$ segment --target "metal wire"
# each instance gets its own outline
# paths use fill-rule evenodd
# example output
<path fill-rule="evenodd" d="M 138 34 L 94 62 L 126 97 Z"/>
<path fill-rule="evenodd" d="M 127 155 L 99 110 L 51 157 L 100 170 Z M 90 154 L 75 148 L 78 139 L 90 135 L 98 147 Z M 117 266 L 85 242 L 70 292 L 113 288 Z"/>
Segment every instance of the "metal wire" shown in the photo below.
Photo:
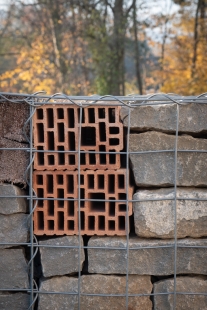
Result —
<path fill-rule="evenodd" d="M 140 95 L 118 96 L 100 96 L 96 95 L 92 96 L 69 96 L 59 93 L 49 96 L 42 92 L 32 94 L 0 93 L 0 102 L 8 102 L 16 104 L 28 103 L 30 110 L 30 114 L 23 127 L 23 132 L 26 140 L 29 146 L 18 148 L 0 148 L 0 151 L 23 151 L 29 153 L 29 163 L 25 173 L 25 177 L 29 188 L 29 195 L 9 196 L 1 194 L 0 198 L 26 198 L 29 202 L 29 210 L 28 219 L 30 235 L 30 241 L 23 243 L 1 242 L 0 245 L 6 247 L 25 246 L 30 249 L 30 258 L 28 265 L 29 280 L 30 285 L 28 289 L 18 288 L 4 289 L 0 289 L 0 291 L 23 292 L 30 294 L 30 301 L 29 310 L 33 310 L 39 294 L 51 294 L 74 295 L 78 295 L 78 310 L 80 306 L 81 295 L 87 296 L 126 297 L 126 309 L 128 309 L 128 298 L 138 296 L 173 295 L 174 304 L 172 309 L 176 309 L 176 295 L 202 295 L 207 296 L 207 293 L 181 292 L 177 291 L 177 250 L 183 248 L 190 248 L 207 249 L 207 245 L 186 245 L 181 243 L 177 238 L 177 201 L 181 200 L 198 201 L 207 201 L 207 198 L 194 198 L 178 197 L 177 190 L 177 159 L 178 153 L 184 152 L 203 153 L 207 153 L 207 150 L 184 150 L 178 149 L 179 117 L 179 107 L 190 103 L 207 104 L 207 92 L 198 96 L 181 96 L 174 94 L 157 94 L 141 96 Z M 138 155 L 158 153 L 174 153 L 175 164 L 174 173 L 174 194 L 171 198 L 141 199 L 137 199 L 129 200 L 128 191 L 126 193 L 126 200 L 113 200 L 115 202 L 126 202 L 126 246 L 119 247 L 87 246 L 81 245 L 81 226 L 80 205 L 82 201 L 100 201 L 97 199 L 81 199 L 80 190 L 80 157 L 82 153 L 97 154 L 110 154 L 110 152 L 92 151 L 80 151 L 82 110 L 89 106 L 107 106 L 109 101 L 113 101 L 113 106 L 125 106 L 128 110 L 128 121 L 127 132 L 126 151 L 113 153 L 126 155 L 126 171 L 129 169 L 129 157 L 131 154 Z M 80 109 L 80 117 L 79 132 L 78 151 L 73 151 L 37 150 L 33 147 L 32 140 L 33 125 L 32 121 L 37 107 L 50 104 L 58 104 L 77 105 Z M 146 151 L 133 152 L 129 151 L 130 117 L 131 111 L 134 107 L 151 105 L 162 105 L 172 104 L 176 106 L 175 148 L 168 150 Z M 38 198 L 32 186 L 34 156 L 38 153 L 48 153 L 65 153 L 78 154 L 78 198 L 73 199 L 47 198 Z M 174 287 L 172 292 L 166 292 L 143 294 L 130 294 L 128 285 L 129 269 L 129 251 L 149 249 L 159 249 L 162 248 L 174 249 Z M 83 249 L 112 250 L 121 250 L 126 251 L 126 289 L 125 294 L 99 294 L 85 293 L 81 292 L 81 254 Z M 168 201 L 174 201 L 174 236 L 173 240 L 164 240 L 167 244 L 131 247 L 129 245 L 128 206 L 129 202 L 154 201 Z M 63 201 L 78 200 L 78 212 L 79 216 L 78 221 L 79 230 L 78 234 L 79 242 L 78 246 L 51 245 L 47 244 L 41 245 L 34 235 L 33 228 L 33 221 L 32 216 L 39 200 L 58 200 Z M 52 248 L 59 248 L 78 249 L 78 292 L 50 292 L 40 291 L 34 279 L 34 259 L 38 251 L 41 247 Z M 129 185 L 129 176 L 127 171 L 126 174 L 126 190 Z M 29 124 L 29 137 L 27 136 L 26 129 Z M 26 176 L 29 172 L 29 179 L 27 180 Z M 103 201 L 110 202 L 112 200 L 108 199 Z"/>

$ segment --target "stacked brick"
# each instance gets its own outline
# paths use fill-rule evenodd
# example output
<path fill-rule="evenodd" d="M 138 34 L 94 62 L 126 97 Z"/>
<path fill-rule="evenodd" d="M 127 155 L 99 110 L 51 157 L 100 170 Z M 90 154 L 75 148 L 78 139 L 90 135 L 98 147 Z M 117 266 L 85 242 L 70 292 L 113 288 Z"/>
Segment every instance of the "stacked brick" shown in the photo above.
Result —
<path fill-rule="evenodd" d="M 125 235 L 128 219 L 127 214 L 132 215 L 132 203 L 126 200 L 132 200 L 133 188 L 129 183 L 129 172 L 121 166 L 122 151 L 124 147 L 123 125 L 120 119 L 120 107 L 111 105 L 86 107 L 81 109 L 75 105 L 61 105 L 46 105 L 37 109 L 34 118 L 34 147 L 38 150 L 34 162 L 34 173 L 33 186 L 38 198 L 38 203 L 34 213 L 34 234 L 39 235 L 77 235 L 80 227 L 81 234 L 94 235 Z"/>

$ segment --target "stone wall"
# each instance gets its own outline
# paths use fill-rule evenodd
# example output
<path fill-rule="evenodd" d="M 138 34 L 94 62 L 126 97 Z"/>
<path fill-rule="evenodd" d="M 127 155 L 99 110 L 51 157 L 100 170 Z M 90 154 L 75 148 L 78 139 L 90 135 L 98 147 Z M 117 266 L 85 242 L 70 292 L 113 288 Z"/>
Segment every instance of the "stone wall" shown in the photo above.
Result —
<path fill-rule="evenodd" d="M 34 310 L 61 309 L 77 309 L 80 302 L 80 309 L 126 309 L 126 300 L 124 296 L 128 290 L 128 309 L 164 310 L 173 309 L 174 297 L 174 277 L 175 267 L 174 263 L 175 253 L 175 193 L 174 189 L 175 167 L 174 155 L 176 122 L 176 104 L 144 106 L 134 108 L 131 114 L 130 124 L 129 151 L 139 153 L 130 155 L 130 163 L 135 186 L 133 209 L 134 213 L 131 219 L 132 225 L 128 241 L 126 237 L 92 236 L 78 236 L 38 237 L 39 249 L 34 262 L 34 277 L 40 292 Z M 176 296 L 177 309 L 207 309 L 207 296 L 198 294 L 206 293 L 207 285 L 207 183 L 206 165 L 207 161 L 207 121 L 207 105 L 197 104 L 180 105 L 177 167 L 176 216 L 177 230 L 176 275 L 176 291 L 183 293 Z M 0 195 L 9 197 L 0 199 L 0 310 L 27 310 L 29 305 L 29 276 L 28 264 L 29 256 L 29 247 L 24 244 L 29 241 L 28 200 L 17 196 L 24 196 L 28 193 L 22 188 L 26 186 L 24 171 L 27 166 L 27 154 L 22 151 L 1 151 Z M 23 120 L 28 116 L 27 108 L 17 123 L 9 127 L 5 113 L 1 112 L 3 126 L 1 130 L 1 148 L 4 145 L 2 141 L 8 140 L 14 148 L 17 143 L 28 147 L 22 135 Z M 128 125 L 128 111 L 122 107 L 121 118 L 126 128 Z M 7 115 L 13 121 L 11 107 Z M 89 246 L 85 250 L 79 247 L 79 240 L 81 246 Z M 184 152 L 180 150 L 191 150 L 195 152 Z M 79 288 L 81 293 L 79 302 L 78 297 Z M 125 277 L 127 268 L 129 276 Z M 0 111 L 4 110 L 0 103 Z"/>

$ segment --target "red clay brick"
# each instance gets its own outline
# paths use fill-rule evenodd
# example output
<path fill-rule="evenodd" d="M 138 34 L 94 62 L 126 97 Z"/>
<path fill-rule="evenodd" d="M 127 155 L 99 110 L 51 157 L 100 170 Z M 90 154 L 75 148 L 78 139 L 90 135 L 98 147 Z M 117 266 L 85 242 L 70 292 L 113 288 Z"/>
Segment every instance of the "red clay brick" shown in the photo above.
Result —
<path fill-rule="evenodd" d="M 123 124 L 121 123 L 119 113 L 121 107 L 111 105 L 109 106 L 93 106 L 82 109 L 81 136 L 81 143 L 80 150 L 86 152 L 80 156 L 81 169 L 120 169 L 120 154 L 114 154 L 115 151 L 120 152 L 123 148 Z M 78 151 L 80 120 L 80 108 L 74 105 L 46 105 L 37 109 L 34 118 L 34 146 L 37 150 L 66 151 Z M 39 170 L 75 170 L 78 166 L 78 153 L 61 153 L 47 152 L 45 153 L 37 153 L 34 162 L 34 169 Z M 90 154 L 86 151 L 109 152 L 111 154 Z"/>
<path fill-rule="evenodd" d="M 80 200 L 81 224 L 81 234 L 94 235 L 126 235 L 126 209 L 127 205 L 126 200 L 126 169 L 116 171 L 106 170 L 98 170 L 96 171 L 88 170 L 80 172 L 80 198 L 85 200 Z M 55 200 L 39 200 L 38 204 L 34 212 L 34 233 L 37 235 L 73 235 L 78 234 L 78 171 L 34 171 L 34 176 L 33 185 L 38 197 L 55 199 L 59 198 L 72 199 L 67 201 Z M 130 184 L 128 188 L 128 199 L 132 201 L 133 188 Z M 132 215 L 132 202 L 128 202 L 128 215 Z M 117 202 L 113 200 L 125 200 L 122 202 Z M 104 200 L 112 200 L 109 202 Z M 99 198 L 102 201 L 98 202 Z"/>

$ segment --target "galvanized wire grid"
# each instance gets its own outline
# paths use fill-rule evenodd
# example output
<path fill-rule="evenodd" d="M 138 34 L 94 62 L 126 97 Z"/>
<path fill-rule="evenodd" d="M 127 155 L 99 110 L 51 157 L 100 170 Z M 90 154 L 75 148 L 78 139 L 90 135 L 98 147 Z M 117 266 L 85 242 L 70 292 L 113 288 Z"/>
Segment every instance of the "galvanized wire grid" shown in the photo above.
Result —
<path fill-rule="evenodd" d="M 29 188 L 29 194 L 25 196 L 17 196 L 29 200 L 29 208 L 28 223 L 30 235 L 30 241 L 26 243 L 0 243 L 0 245 L 15 246 L 25 246 L 30 248 L 30 260 L 28 263 L 29 289 L 19 289 L 15 288 L 7 289 L 1 288 L 0 292 L 6 291 L 13 292 L 27 292 L 30 296 L 30 305 L 28 310 L 34 309 L 35 303 L 40 294 L 51 294 L 74 295 L 78 295 L 78 309 L 80 309 L 80 301 L 81 295 L 93 296 L 122 297 L 126 297 L 126 309 L 128 309 L 128 297 L 143 296 L 168 295 L 173 294 L 173 309 L 176 309 L 176 295 L 207 295 L 207 293 L 181 292 L 176 289 L 177 281 L 176 275 L 177 265 L 177 248 L 203 248 L 207 249 L 207 246 L 192 246 L 182 245 L 177 243 L 177 201 L 185 198 L 177 197 L 177 156 L 178 152 L 194 152 L 207 153 L 205 150 L 178 150 L 179 114 L 179 106 L 191 103 L 207 104 L 207 93 L 196 96 L 181 96 L 173 94 L 157 94 L 141 96 L 137 95 L 119 96 L 117 97 L 108 95 L 106 96 L 69 96 L 58 93 L 51 96 L 46 95 L 42 92 L 33 94 L 0 93 L 0 102 L 10 102 L 15 104 L 26 103 L 30 106 L 30 115 L 24 126 L 23 131 L 30 147 L 26 148 L 0 148 L 0 150 L 9 151 L 21 150 L 29 153 L 29 158 L 30 162 L 25 173 L 25 177 Z M 112 200 L 116 202 L 126 202 L 126 215 L 128 219 L 128 203 L 134 201 L 149 201 L 174 200 L 174 241 L 167 245 L 157 246 L 131 247 L 129 250 L 129 230 L 128 221 L 126 221 L 126 247 L 100 247 L 81 246 L 81 219 L 79 215 L 79 246 L 39 245 L 33 231 L 33 214 L 39 200 L 70 200 L 72 199 L 44 198 L 38 198 L 32 186 L 33 172 L 33 164 L 35 153 L 40 152 L 78 153 L 78 199 L 78 212 L 80 216 L 80 202 L 84 199 L 80 199 L 80 154 L 86 152 L 80 150 L 81 133 L 81 121 L 80 122 L 79 139 L 78 151 L 65 151 L 37 150 L 33 148 L 33 116 L 37 107 L 49 104 L 57 104 L 78 105 L 80 108 L 80 120 L 82 119 L 82 110 L 86 107 L 94 105 L 108 105 L 107 101 L 113 101 L 113 105 L 128 107 L 128 120 L 126 152 L 113 152 L 116 154 L 126 154 L 126 189 L 129 185 L 129 154 L 141 154 L 170 152 L 174 152 L 174 173 L 175 177 L 174 184 L 174 198 L 129 200 L 127 191 L 126 200 Z M 136 106 L 166 104 L 172 104 L 173 103 L 177 105 L 176 122 L 175 145 L 173 150 L 148 151 L 142 152 L 129 152 L 129 145 L 130 121 L 131 108 Z M 135 294 L 129 294 L 128 290 L 129 264 L 129 251 L 141 249 L 152 249 L 154 248 L 174 248 L 174 288 L 173 292 L 165 293 Z M 126 290 L 125 294 L 90 294 L 81 292 L 81 249 L 96 249 L 119 250 L 126 251 Z M 40 247 L 67 248 L 78 248 L 78 292 L 58 292 L 54 291 L 50 292 L 40 291 L 34 279 L 34 259 Z M 186 198 L 184 200 L 207 201 L 207 199 Z M 101 154 L 106 154 L 109 152 L 95 152 L 87 151 L 86 153 Z M 0 196 L 0 198 L 16 198 L 16 196 Z M 29 138 L 26 134 L 26 127 L 29 126 Z"/>

